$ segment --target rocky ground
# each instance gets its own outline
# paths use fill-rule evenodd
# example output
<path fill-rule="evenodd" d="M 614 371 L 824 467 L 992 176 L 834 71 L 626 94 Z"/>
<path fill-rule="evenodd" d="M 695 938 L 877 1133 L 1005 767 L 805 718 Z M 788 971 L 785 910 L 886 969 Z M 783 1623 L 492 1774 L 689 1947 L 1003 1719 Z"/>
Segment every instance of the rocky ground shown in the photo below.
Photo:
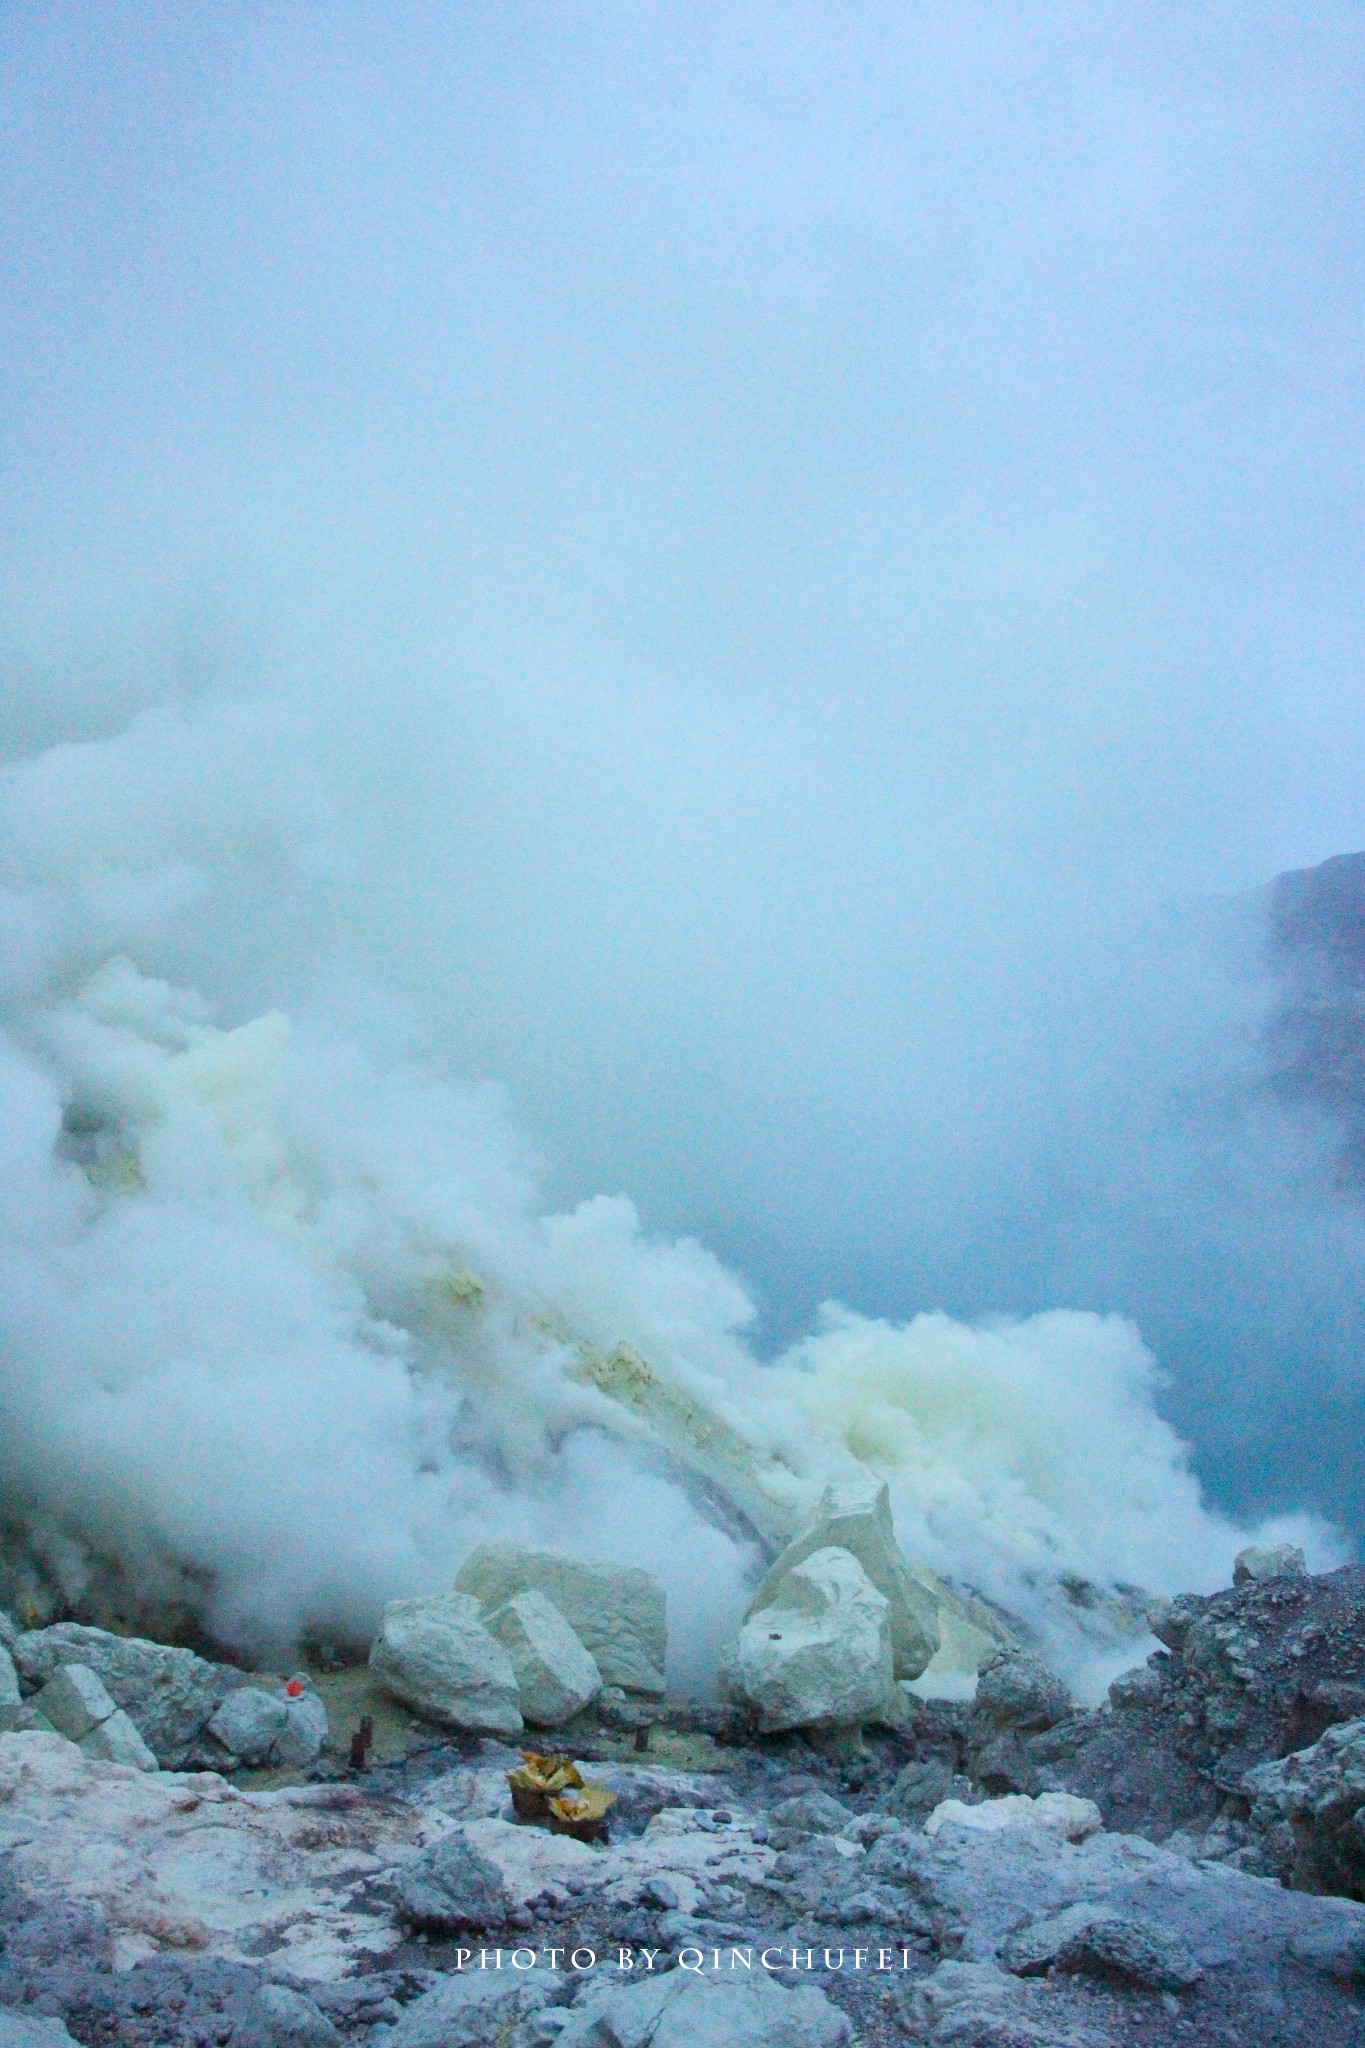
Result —
<path fill-rule="evenodd" d="M 1320 1576 L 1280 1575 L 1154 1615 L 1166 1647 L 1093 1714 L 1075 1713 L 1056 1681 L 1027 1653 L 1001 1653 L 970 1708 L 922 1701 L 901 1724 L 838 1737 L 756 1733 L 740 1711 L 601 1700 L 555 1739 L 616 1796 L 606 1842 L 590 1844 L 514 1821 L 505 1777 L 522 1753 L 499 1738 L 443 1734 L 399 1706 L 360 1668 L 312 1674 L 333 1734 L 306 1768 L 137 1770 L 38 1730 L 0 1736 L 0 2041 L 254 2048 L 363 2041 L 385 2048 L 613 2048 L 931 2043 L 937 2048 L 1112 2048 L 1169 2043 L 1336 2047 L 1365 2038 L 1365 1769 L 1360 1687 L 1365 1671 L 1365 1572 Z M 162 1686 L 161 1740 L 182 1738 L 169 1694 L 200 1681 L 187 1665 Z M 366 1713 L 375 1727 L 363 1769 L 349 1764 L 350 1736 Z M 17 1655 L 41 1676 L 46 1649 L 21 1637 Z"/>

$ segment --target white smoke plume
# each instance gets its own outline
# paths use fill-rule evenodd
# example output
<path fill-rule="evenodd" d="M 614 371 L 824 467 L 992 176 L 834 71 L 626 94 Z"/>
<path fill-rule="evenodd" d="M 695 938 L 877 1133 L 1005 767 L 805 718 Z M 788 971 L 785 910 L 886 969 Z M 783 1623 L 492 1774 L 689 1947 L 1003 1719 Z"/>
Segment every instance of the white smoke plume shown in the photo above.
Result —
<path fill-rule="evenodd" d="M 1224 1583 L 1244 1532 L 1205 1506 L 1185 1448 L 1154 1407 L 1158 1370 L 1130 1322 L 1071 1310 L 969 1328 L 937 1312 L 897 1325 L 830 1304 L 813 1333 L 767 1364 L 751 1348 L 754 1309 L 741 1282 L 696 1242 L 652 1239 L 620 1194 L 543 1214 L 535 1164 L 493 1089 L 452 1087 L 315 1002 L 301 1017 L 211 1003 L 193 983 L 208 961 L 216 989 L 256 985 L 244 962 L 326 943 L 355 874 L 304 724 L 272 705 L 251 703 L 145 714 L 117 738 L 55 747 L 3 770 L 0 859 L 5 1025 L 0 1057 L 6 1160 L 0 1183 L 0 1476 L 7 1513 L 41 1542 L 77 1602 L 90 1557 L 116 1558 L 146 1594 L 188 1602 L 212 1636 L 249 1654 L 276 1654 L 310 1631 L 364 1641 L 384 1599 L 445 1586 L 471 1544 L 498 1534 L 641 1564 L 660 1572 L 669 1589 L 675 1681 L 704 1690 L 757 1563 L 757 1548 L 708 1510 L 660 1442 L 574 1371 L 584 1355 L 626 1344 L 750 1446 L 764 1483 L 798 1508 L 856 1460 L 890 1479 L 901 1541 L 914 1556 L 1020 1613 L 1081 1683 L 1134 1656 L 1073 1604 L 1081 1581 L 1167 1592 Z M 1293 1529 L 1320 1565 L 1338 1560 L 1330 1532 L 1307 1520 Z"/>

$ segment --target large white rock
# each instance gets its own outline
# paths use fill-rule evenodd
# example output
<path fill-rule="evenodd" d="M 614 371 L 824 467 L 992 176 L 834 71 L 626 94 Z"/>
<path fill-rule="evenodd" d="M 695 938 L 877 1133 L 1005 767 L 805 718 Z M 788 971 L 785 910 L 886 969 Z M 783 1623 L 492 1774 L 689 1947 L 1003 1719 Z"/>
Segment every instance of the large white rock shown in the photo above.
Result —
<path fill-rule="evenodd" d="M 888 1601 L 873 1584 L 857 1558 L 842 1548 L 826 1547 L 793 1566 L 779 1581 L 773 1600 L 744 1624 L 729 1675 L 732 1687 L 755 1710 L 764 1733 L 804 1727 L 851 1725 L 879 1716 L 894 1684 Z"/>
<path fill-rule="evenodd" d="M 60 1667 L 35 1698 L 34 1704 L 57 1732 L 78 1743 L 117 1711 L 117 1705 L 97 1675 L 86 1666 L 73 1664 Z"/>
<path fill-rule="evenodd" d="M 485 1627 L 504 1647 L 513 1665 L 520 1693 L 520 1709 L 525 1720 L 534 1726 L 555 1727 L 570 1719 L 600 1693 L 603 1681 L 596 1663 L 558 1609 L 539 1591 L 520 1593 L 485 1616 Z"/>
<path fill-rule="evenodd" d="M 457 1591 L 476 1597 L 486 1609 L 495 1609 L 522 1592 L 540 1591 L 559 1611 L 595 1661 L 603 1683 L 655 1696 L 665 1691 L 666 1619 L 664 1585 L 648 1571 L 502 1543 L 481 1544 L 463 1563 L 455 1581 Z"/>
<path fill-rule="evenodd" d="M 227 1696 L 208 1724 L 208 1730 L 238 1762 L 250 1766 L 303 1767 L 317 1760 L 330 1728 L 324 1704 L 309 1687 L 294 1697 L 257 1686 L 242 1686 Z"/>
<path fill-rule="evenodd" d="M 159 1769 L 156 1757 L 145 1742 L 130 1717 L 121 1709 L 117 1709 L 80 1741 L 79 1746 L 84 1754 L 98 1761 L 120 1764 L 142 1771 L 155 1772 Z"/>
<path fill-rule="evenodd" d="M 78 1745 L 88 1755 L 102 1761 L 128 1765 L 141 1770 L 157 1771 L 158 1762 L 126 1712 L 119 1708 L 97 1675 L 87 1667 L 74 1664 L 60 1667 L 35 1698 L 32 1706 L 54 1730 Z"/>
<path fill-rule="evenodd" d="M 205 1725 L 227 1692 L 245 1681 L 243 1673 L 209 1663 L 191 1651 L 68 1622 L 18 1635 L 11 1651 L 19 1673 L 33 1683 L 43 1684 L 63 1665 L 80 1664 L 94 1671 L 117 1705 L 128 1713 L 161 1765 L 173 1768 L 194 1753 Z"/>
<path fill-rule="evenodd" d="M 21 1697 L 15 1665 L 8 1649 L 0 1645 L 0 1707 L 18 1705 Z"/>
<path fill-rule="evenodd" d="M 297 1696 L 286 1698 L 286 1724 L 274 1746 L 272 1762 L 282 1767 L 301 1768 L 314 1763 L 322 1751 L 329 1732 L 329 1720 L 325 1704 L 310 1687 Z"/>
<path fill-rule="evenodd" d="M 276 1742 L 285 1729 L 288 1717 L 284 1697 L 253 1686 L 245 1686 L 228 1695 L 208 1722 L 208 1730 L 234 1758 L 248 1766 L 262 1766 L 269 1762 Z"/>
<path fill-rule="evenodd" d="M 1283 1543 L 1269 1546 L 1249 1546 L 1240 1551 L 1234 1560 L 1233 1583 L 1237 1586 L 1287 1576 L 1303 1576 L 1306 1571 L 1305 1553 L 1299 1546 Z"/>
<path fill-rule="evenodd" d="M 895 1540 L 887 1484 L 869 1476 L 828 1484 L 807 1523 L 767 1569 L 748 1606 L 746 1620 L 773 1603 L 786 1574 L 817 1551 L 834 1546 L 851 1553 L 888 1604 L 895 1677 L 906 1681 L 919 1677 L 940 1647 L 937 1601 L 913 1576 Z"/>
<path fill-rule="evenodd" d="M 371 1667 L 389 1691 L 423 1717 L 464 1731 L 511 1735 L 523 1732 L 516 1675 L 505 1648 L 485 1628 L 478 1599 L 458 1593 L 394 1601 L 387 1605 L 368 1659 Z"/>

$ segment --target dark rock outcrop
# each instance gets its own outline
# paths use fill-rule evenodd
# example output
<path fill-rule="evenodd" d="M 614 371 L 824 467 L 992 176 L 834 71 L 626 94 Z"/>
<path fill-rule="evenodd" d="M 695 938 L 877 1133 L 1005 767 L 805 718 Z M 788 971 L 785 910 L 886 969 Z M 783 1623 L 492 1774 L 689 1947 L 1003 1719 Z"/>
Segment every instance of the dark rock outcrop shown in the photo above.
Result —
<path fill-rule="evenodd" d="M 1365 1196 L 1365 852 L 1337 856 L 1315 867 L 1280 875 L 1267 891 L 1268 951 L 1282 993 L 1266 1027 L 1274 1090 L 1287 1102 L 1312 1107 L 1338 1122 L 1341 1134 L 1338 1162 L 1342 1185 Z"/>
<path fill-rule="evenodd" d="M 1333 1573 L 1256 1579 L 1206 1598 L 1188 1595 L 1152 1611 L 1155 1631 L 1166 1647 L 1140 1668 L 1117 1679 L 1099 1713 L 1073 1717 L 1023 1744 L 1026 1757 L 1043 1784 L 1094 1798 L 1109 1825 L 1161 1837 L 1179 1828 L 1207 1828 L 1220 1818 L 1238 1825 L 1249 1811 L 1244 1782 L 1248 1770 L 1310 1746 L 1330 1727 L 1365 1715 L 1365 1569 L 1347 1566 Z"/>

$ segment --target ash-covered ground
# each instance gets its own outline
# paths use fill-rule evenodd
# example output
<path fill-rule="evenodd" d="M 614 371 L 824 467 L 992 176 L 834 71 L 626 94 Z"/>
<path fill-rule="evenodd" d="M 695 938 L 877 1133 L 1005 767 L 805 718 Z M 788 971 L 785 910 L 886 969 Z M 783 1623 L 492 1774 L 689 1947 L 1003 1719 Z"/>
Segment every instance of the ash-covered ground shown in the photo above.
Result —
<path fill-rule="evenodd" d="M 327 1746 L 307 1768 L 132 1769 L 33 1728 L 0 1736 L 0 2042 L 256 2047 L 367 2042 L 382 2048 L 669 2048 L 669 2044 L 935 2044 L 935 2048 L 1099 2048 L 1174 2043 L 1348 2048 L 1365 2028 L 1365 1575 L 1353 1567 L 1318 1577 L 1286 1572 L 1154 1612 L 1165 1648 L 1093 1712 L 1075 1712 L 1053 1676 L 1026 1650 L 1004 1650 L 985 1670 L 973 1705 L 919 1701 L 897 1727 L 761 1736 L 739 1707 L 691 1708 L 608 1695 L 555 1734 L 553 1745 L 614 1794 L 605 1841 L 589 1842 L 514 1821 L 506 1780 L 522 1750 L 498 1738 L 442 1732 L 399 1704 L 364 1666 L 311 1672 L 306 1689 L 329 1709 Z M 160 1683 L 159 1741 L 176 1740 L 172 1707 L 194 1673 L 183 1663 Z M 15 1639 L 20 1673 L 51 1666 L 37 1630 Z"/>

